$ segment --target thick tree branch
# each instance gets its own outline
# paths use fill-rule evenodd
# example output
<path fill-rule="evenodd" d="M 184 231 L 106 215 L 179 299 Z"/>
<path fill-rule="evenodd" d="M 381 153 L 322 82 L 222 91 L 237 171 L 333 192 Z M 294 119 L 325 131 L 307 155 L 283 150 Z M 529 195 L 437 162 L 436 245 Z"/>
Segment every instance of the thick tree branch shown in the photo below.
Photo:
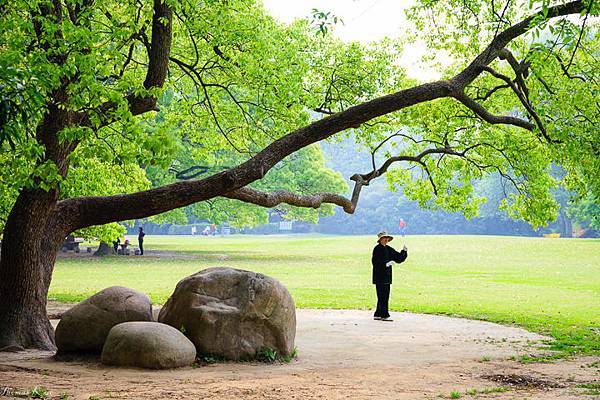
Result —
<path fill-rule="evenodd" d="M 154 11 L 152 23 L 152 36 L 150 50 L 148 54 L 149 61 L 146 78 L 143 85 L 147 89 L 154 87 L 161 87 L 164 83 L 166 79 L 168 71 L 169 57 L 172 39 L 172 12 L 170 6 L 166 5 L 166 0 L 154 0 Z"/>
<path fill-rule="evenodd" d="M 57 167 L 59 174 L 63 177 L 67 175 L 69 163 L 68 156 L 78 143 L 74 142 L 61 142 L 58 137 L 58 133 L 66 127 L 74 124 L 74 114 L 63 106 L 69 103 L 70 97 L 67 88 L 70 83 L 78 78 L 78 73 L 70 78 L 62 76 L 59 85 L 49 93 L 45 108 L 45 114 L 36 128 L 36 141 L 43 145 L 45 149 L 43 162 L 50 159 Z M 61 28 L 63 20 L 63 3 L 58 0 L 39 5 L 39 14 L 32 15 L 33 24 L 40 47 L 51 55 L 47 58 L 58 67 L 63 66 L 67 60 L 67 52 L 62 48 L 64 39 L 63 32 Z M 38 16 L 52 21 L 56 28 L 53 32 L 51 38 L 47 37 L 48 33 L 44 31 L 43 26 Z M 56 196 L 57 190 L 52 190 Z"/>
<path fill-rule="evenodd" d="M 343 208 L 345 212 L 352 214 L 355 209 L 355 205 L 348 199 L 340 195 L 332 193 L 318 193 L 310 195 L 302 195 L 293 193 L 286 190 L 279 190 L 268 193 L 264 192 L 248 187 L 244 187 L 228 193 L 224 194 L 223 197 L 240 200 L 244 202 L 253 204 L 268 208 L 273 208 L 282 203 L 288 204 L 294 206 L 308 208 L 318 208 L 325 203 L 335 204 Z"/>
<path fill-rule="evenodd" d="M 76 2 L 72 3 L 66 2 L 65 5 L 67 9 L 69 17 L 72 23 L 76 25 L 80 25 L 82 21 L 81 18 L 81 13 L 89 8 L 93 4 L 94 0 L 85 0 L 81 2 Z M 88 22 L 87 20 L 84 20 L 84 24 Z"/>
<path fill-rule="evenodd" d="M 447 96 L 452 92 L 448 81 L 438 81 L 421 85 L 363 103 L 331 116 L 324 118 L 297 130 L 275 141 L 246 162 L 236 167 L 197 181 L 179 182 L 145 191 L 124 195 L 72 198 L 60 202 L 61 215 L 70 215 L 71 219 L 64 222 L 71 231 L 92 225 L 99 225 L 114 221 L 143 218 L 212 198 L 240 188 L 260 179 L 276 164 L 284 158 L 302 148 L 322 140 L 346 129 L 359 127 L 362 123 L 383 115 L 420 103 Z"/>

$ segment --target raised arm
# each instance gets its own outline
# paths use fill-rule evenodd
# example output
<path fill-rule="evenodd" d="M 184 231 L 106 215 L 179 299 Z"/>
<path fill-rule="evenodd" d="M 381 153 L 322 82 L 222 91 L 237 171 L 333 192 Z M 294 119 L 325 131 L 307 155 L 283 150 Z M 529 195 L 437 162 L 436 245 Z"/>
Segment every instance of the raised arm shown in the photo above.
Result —
<path fill-rule="evenodd" d="M 399 252 L 394 249 L 390 247 L 390 255 L 393 261 L 397 263 L 401 263 L 406 260 L 407 256 L 408 255 L 407 250 L 403 249 Z"/>

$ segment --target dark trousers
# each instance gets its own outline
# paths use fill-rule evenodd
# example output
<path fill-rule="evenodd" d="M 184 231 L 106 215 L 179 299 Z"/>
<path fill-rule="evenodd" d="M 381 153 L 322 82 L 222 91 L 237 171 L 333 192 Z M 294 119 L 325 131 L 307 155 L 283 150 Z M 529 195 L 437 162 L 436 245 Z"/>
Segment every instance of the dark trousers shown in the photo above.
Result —
<path fill-rule="evenodd" d="M 377 300 L 377 307 L 374 316 L 376 317 L 387 318 L 390 316 L 388 308 L 391 284 L 376 284 Z"/>
<path fill-rule="evenodd" d="M 138 239 L 139 244 L 140 254 L 142 255 L 144 254 L 143 245 L 143 239 Z"/>

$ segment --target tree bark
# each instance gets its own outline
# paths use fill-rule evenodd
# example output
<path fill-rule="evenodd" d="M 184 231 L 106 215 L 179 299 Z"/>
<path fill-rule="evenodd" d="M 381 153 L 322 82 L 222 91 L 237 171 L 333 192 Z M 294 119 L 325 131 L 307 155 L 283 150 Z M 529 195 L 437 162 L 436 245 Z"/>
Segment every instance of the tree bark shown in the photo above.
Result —
<path fill-rule="evenodd" d="M 32 348 L 54 350 L 54 330 L 46 316 L 46 300 L 58 248 L 65 236 L 55 222 L 56 193 L 39 190 L 23 190 L 19 196 L 8 218 L 4 232 L 0 262 L 0 349 L 15 350 L 22 348 Z"/>
<path fill-rule="evenodd" d="M 106 255 L 114 254 L 114 250 L 112 246 L 110 246 L 105 242 L 100 242 L 99 248 L 92 254 L 95 256 L 108 256 Z"/>

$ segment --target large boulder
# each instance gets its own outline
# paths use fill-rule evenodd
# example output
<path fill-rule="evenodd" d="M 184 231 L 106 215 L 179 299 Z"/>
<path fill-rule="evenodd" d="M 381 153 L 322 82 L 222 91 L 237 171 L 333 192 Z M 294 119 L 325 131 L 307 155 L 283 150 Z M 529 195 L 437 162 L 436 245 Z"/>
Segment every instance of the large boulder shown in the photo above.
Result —
<path fill-rule="evenodd" d="M 64 313 L 56 329 L 55 338 L 59 353 L 70 352 L 101 352 L 107 336 L 112 327 L 122 322 L 135 321 L 152 321 L 152 306 L 149 298 L 144 294 L 129 288 L 118 286 L 113 286 L 103 290 L 76 305 Z"/>
<path fill-rule="evenodd" d="M 196 355 L 196 349 L 193 343 L 178 330 L 168 325 L 156 322 L 125 322 L 115 326 L 110 330 L 101 354 L 101 362 L 108 365 L 129 366 L 153 369 L 165 369 L 189 366 L 194 362 Z"/>
<path fill-rule="evenodd" d="M 234 360 L 251 359 L 256 357 L 258 352 L 266 348 L 276 350 L 280 355 L 287 356 L 293 353 L 296 327 L 295 305 L 287 289 L 275 279 L 258 273 L 230 268 L 218 267 L 203 270 L 180 281 L 172 295 L 161 310 L 158 320 L 182 331 L 195 345 L 199 354 L 219 356 Z"/>

